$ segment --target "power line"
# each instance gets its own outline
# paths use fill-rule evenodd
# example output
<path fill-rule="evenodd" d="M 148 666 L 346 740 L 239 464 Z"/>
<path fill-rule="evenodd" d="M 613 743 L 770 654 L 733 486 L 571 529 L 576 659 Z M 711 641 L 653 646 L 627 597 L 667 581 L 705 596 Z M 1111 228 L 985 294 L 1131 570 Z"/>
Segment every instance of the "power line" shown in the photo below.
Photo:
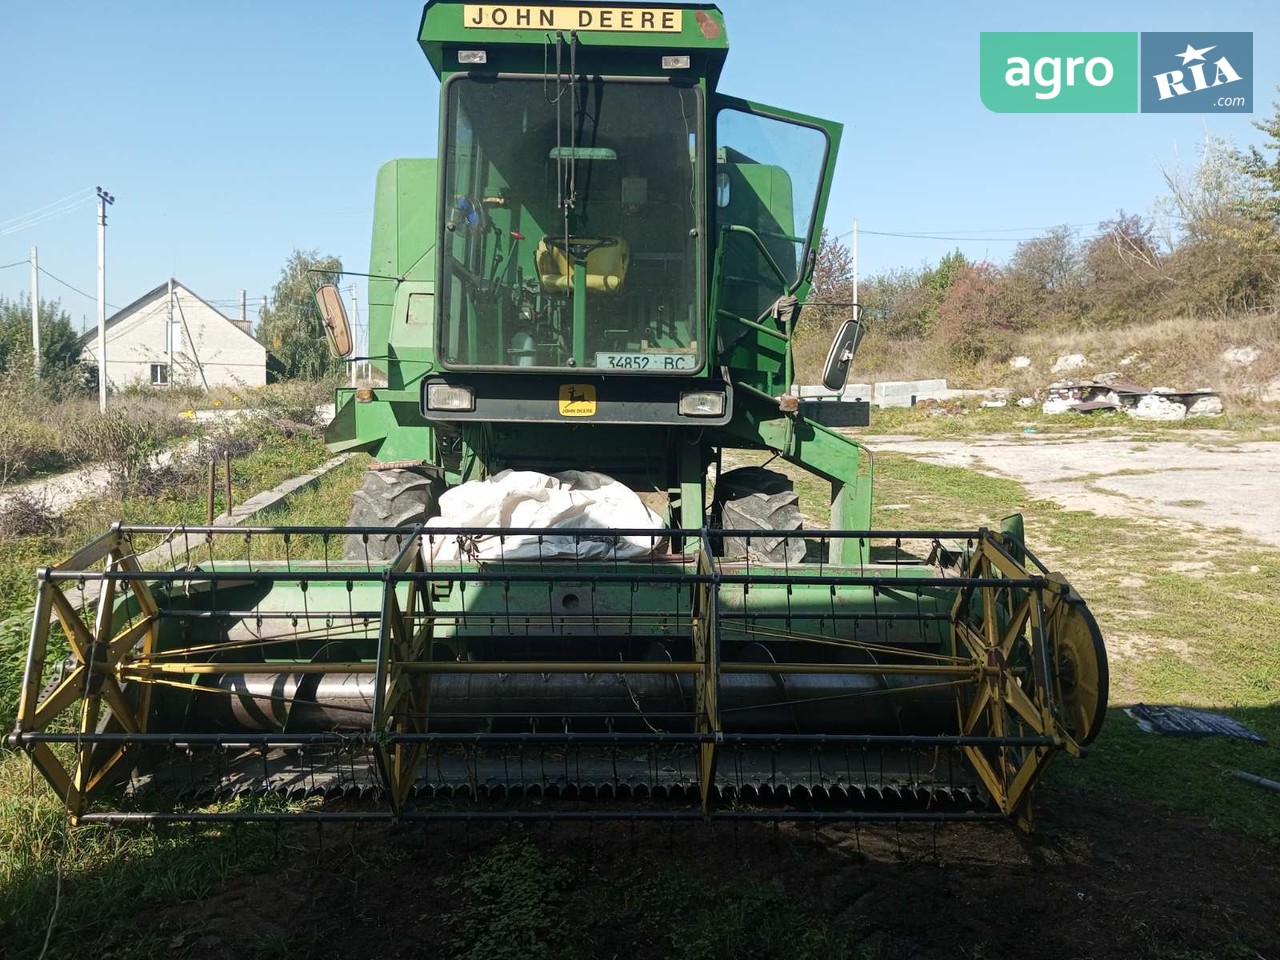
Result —
<path fill-rule="evenodd" d="M 1093 221 L 1080 223 L 1068 224 L 1058 224 L 1042 227 L 1029 227 L 979 228 L 963 230 L 899 231 L 880 231 L 861 228 L 859 232 L 867 234 L 907 239 L 916 239 L 981 242 L 985 241 L 1008 242 L 1023 242 L 1029 240 L 1042 239 L 1046 233 L 1064 227 L 1070 229 L 1097 226 Z M 1021 232 L 1030 230 L 1045 231 L 1032 236 L 1016 237 L 998 237 L 974 236 L 970 234 Z M 851 235 L 851 230 L 837 235 L 831 239 L 842 239 Z"/>
<path fill-rule="evenodd" d="M 22 231 L 62 216 L 71 212 L 84 204 L 89 198 L 84 199 L 70 203 L 41 215 L 13 225 L 0 230 L 0 236 L 5 236 Z"/>
<path fill-rule="evenodd" d="M 917 233 L 903 233 L 862 229 L 861 233 L 873 235 L 907 239 L 977 242 L 1012 242 L 1019 243 L 1029 241 L 1044 239 L 1044 234 L 1032 236 L 1016 237 L 955 236 L 940 235 Z M 1093 239 L 1104 234 L 1100 234 L 1076 238 L 1083 240 Z"/>
<path fill-rule="evenodd" d="M 13 219 L 0 226 L 0 237 L 21 231 L 64 215 L 71 212 L 92 198 L 85 196 L 62 203 L 43 212 L 34 212 L 23 217 Z"/>
<path fill-rule="evenodd" d="M 96 297 L 71 284 L 50 272 L 42 266 L 38 268 L 41 273 L 70 290 L 88 299 L 96 301 Z M 117 305 L 107 302 L 106 306 L 110 307 L 116 311 L 121 308 Z"/>
<path fill-rule="evenodd" d="M 31 218 L 50 208 L 61 205 L 72 199 L 85 195 L 82 199 L 87 199 L 92 188 L 85 187 L 57 200 L 44 204 L 24 214 L 0 222 L 0 230 L 13 223 Z"/>
<path fill-rule="evenodd" d="M 0 265 L 0 269 L 7 269 L 13 267 L 20 266 L 25 264 L 29 264 L 30 260 L 22 260 L 7 264 Z"/>

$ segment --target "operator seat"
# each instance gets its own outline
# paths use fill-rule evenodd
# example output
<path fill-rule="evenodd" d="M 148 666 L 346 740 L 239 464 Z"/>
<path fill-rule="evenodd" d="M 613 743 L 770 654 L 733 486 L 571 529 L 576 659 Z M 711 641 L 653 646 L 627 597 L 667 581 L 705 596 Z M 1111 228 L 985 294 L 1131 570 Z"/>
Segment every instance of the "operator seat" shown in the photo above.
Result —
<path fill-rule="evenodd" d="M 536 267 L 544 289 L 549 292 L 565 294 L 571 292 L 574 286 L 574 263 L 585 256 L 587 290 L 599 293 L 617 293 L 624 283 L 630 260 L 629 246 L 624 238 L 614 236 L 568 237 L 567 253 L 564 238 L 559 236 L 544 236 L 536 251 Z"/>

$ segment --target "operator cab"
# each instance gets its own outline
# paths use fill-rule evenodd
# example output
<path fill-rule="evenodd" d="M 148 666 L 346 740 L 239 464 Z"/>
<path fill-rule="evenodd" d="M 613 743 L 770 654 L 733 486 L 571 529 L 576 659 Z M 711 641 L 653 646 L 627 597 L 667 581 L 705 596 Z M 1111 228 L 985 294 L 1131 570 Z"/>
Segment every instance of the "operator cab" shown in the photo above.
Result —
<path fill-rule="evenodd" d="M 702 91 L 694 84 L 666 78 L 606 79 L 599 77 L 480 77 L 463 74 L 447 80 L 443 196 L 452 209 L 444 219 L 440 281 L 440 356 L 445 369 L 539 368 L 687 374 L 701 369 L 705 344 L 701 268 L 704 259 L 700 196 Z"/>

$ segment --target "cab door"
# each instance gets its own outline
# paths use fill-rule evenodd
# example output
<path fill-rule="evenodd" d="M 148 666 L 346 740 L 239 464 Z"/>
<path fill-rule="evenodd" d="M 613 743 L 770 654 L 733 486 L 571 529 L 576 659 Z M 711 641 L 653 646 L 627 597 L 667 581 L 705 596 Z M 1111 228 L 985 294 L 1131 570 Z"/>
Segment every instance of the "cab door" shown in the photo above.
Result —
<path fill-rule="evenodd" d="M 793 375 L 790 338 L 812 276 L 842 130 L 841 124 L 718 94 L 714 101 L 713 234 L 712 339 L 719 347 L 719 364 L 729 368 L 734 381 L 776 397 L 790 389 Z"/>

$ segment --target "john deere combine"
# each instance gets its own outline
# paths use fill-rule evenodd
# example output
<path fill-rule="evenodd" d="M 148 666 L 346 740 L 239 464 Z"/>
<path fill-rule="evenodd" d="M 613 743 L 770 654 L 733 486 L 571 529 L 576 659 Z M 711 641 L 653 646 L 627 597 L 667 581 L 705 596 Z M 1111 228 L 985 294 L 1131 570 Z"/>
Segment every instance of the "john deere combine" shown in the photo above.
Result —
<path fill-rule="evenodd" d="M 376 455 L 347 528 L 116 528 L 63 563 L 41 572 L 21 709 L 10 743 L 25 750 L 77 820 L 289 818 L 1026 818 L 1031 788 L 1059 751 L 1078 755 L 1097 733 L 1106 709 L 1106 660 L 1097 626 L 1077 594 L 1026 550 L 1019 517 L 996 529 L 871 531 L 872 458 L 861 444 L 814 421 L 795 395 L 792 344 L 803 315 L 841 133 L 840 125 L 723 95 L 716 87 L 729 44 L 722 15 L 714 6 L 495 5 L 433 0 L 424 9 L 419 42 L 441 81 L 439 160 L 392 160 L 379 172 L 369 281 L 371 358 L 387 386 L 340 392 L 329 445 Z M 830 485 L 830 531 L 804 529 L 789 479 L 765 468 L 730 469 L 770 454 Z M 861 332 L 855 315 L 835 337 L 823 380 L 841 389 Z M 316 291 L 340 354 L 354 349 L 335 284 Z M 242 793 L 287 801 L 226 803 Z"/>

